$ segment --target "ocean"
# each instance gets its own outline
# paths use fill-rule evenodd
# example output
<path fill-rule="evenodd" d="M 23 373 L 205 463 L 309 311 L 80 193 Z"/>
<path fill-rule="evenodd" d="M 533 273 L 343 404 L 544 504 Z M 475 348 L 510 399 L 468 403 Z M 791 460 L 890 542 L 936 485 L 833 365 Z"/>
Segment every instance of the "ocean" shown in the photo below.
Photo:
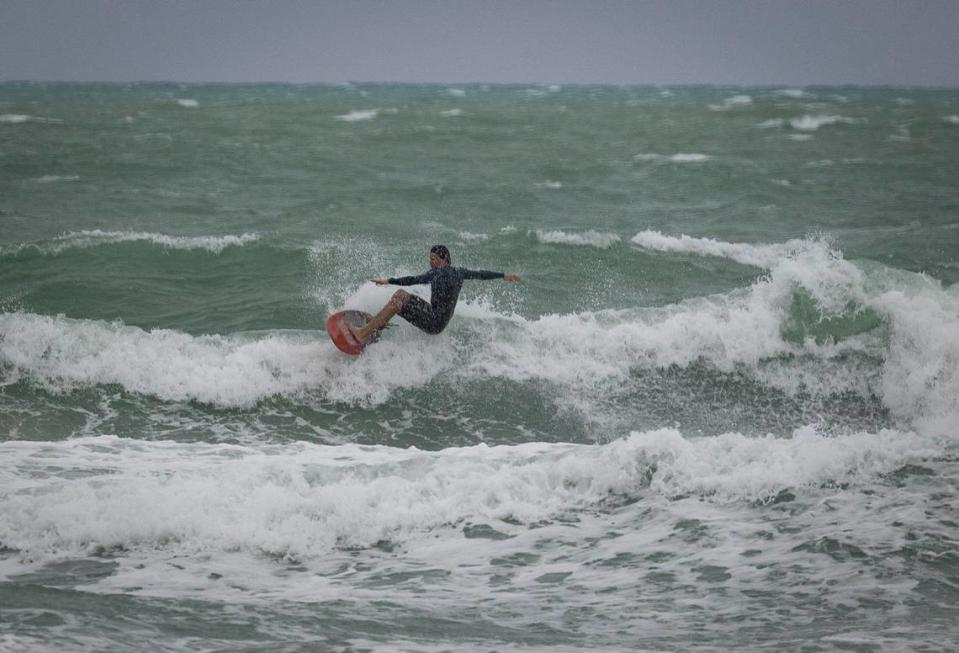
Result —
<path fill-rule="evenodd" d="M 0 83 L 0 651 L 949 651 L 959 638 L 959 89 L 615 86 L 42 84 Z M 396 289 L 369 279 L 425 272 L 431 245 L 448 245 L 455 265 L 520 274 L 522 282 L 467 281 L 448 330 L 429 336 L 399 320 L 359 357 L 339 353 L 325 334 L 325 317 L 343 308 L 377 311 Z"/>

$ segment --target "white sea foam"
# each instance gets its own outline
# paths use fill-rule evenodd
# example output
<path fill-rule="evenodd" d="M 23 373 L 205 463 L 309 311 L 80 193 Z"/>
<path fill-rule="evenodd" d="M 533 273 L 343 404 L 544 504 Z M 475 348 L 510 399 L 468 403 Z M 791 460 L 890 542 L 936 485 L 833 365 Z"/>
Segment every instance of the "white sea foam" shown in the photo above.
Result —
<path fill-rule="evenodd" d="M 65 121 L 61 119 L 40 117 L 22 114 L 2 114 L 0 117 L 0 124 L 21 124 L 29 122 L 52 124 L 61 124 Z"/>
<path fill-rule="evenodd" d="M 663 155 L 655 153 L 642 153 L 634 156 L 634 159 L 640 161 L 680 163 L 698 163 L 711 160 L 712 156 L 700 153 L 678 153 L 671 155 Z"/>
<path fill-rule="evenodd" d="M 548 181 L 540 182 L 536 183 L 536 187 L 539 188 L 555 190 L 561 189 L 564 185 L 558 181 L 546 180 Z"/>
<path fill-rule="evenodd" d="M 162 330 L 146 331 L 116 323 L 71 320 L 66 318 L 14 313 L 0 315 L 0 359 L 4 366 L 16 370 L 29 370 L 32 376 L 54 391 L 98 384 L 119 384 L 130 391 L 153 395 L 168 400 L 197 400 L 228 405 L 248 404 L 284 388 L 284 380 L 273 378 L 272 361 L 299 355 L 302 359 L 296 368 L 287 370 L 287 379 L 301 372 L 309 349 L 307 345 L 274 346 L 276 341 L 237 342 L 218 336 L 195 337 L 179 332 Z"/>
<path fill-rule="evenodd" d="M 249 233 L 238 235 L 212 236 L 174 236 L 160 233 L 92 230 L 65 233 L 49 241 L 4 246 L 0 246 L 0 255 L 8 255 L 15 254 L 27 249 L 34 249 L 44 254 L 58 254 L 71 248 L 85 248 L 114 243 L 146 241 L 165 248 L 186 250 L 203 249 L 218 254 L 228 247 L 241 246 L 259 240 L 259 234 Z M 44 181 L 75 180 L 71 178 L 43 179 Z"/>
<path fill-rule="evenodd" d="M 885 287 L 869 303 L 887 316 L 891 327 L 891 336 L 883 370 L 882 383 L 883 402 L 894 414 L 909 416 L 916 426 L 926 431 L 946 434 L 954 438 L 958 436 L 959 414 L 959 292 L 944 292 L 938 282 L 923 278 L 920 283 L 913 283 L 908 292 L 900 286 Z"/>
<path fill-rule="evenodd" d="M 949 115 L 942 118 L 946 123 L 959 125 L 959 115 Z"/>
<path fill-rule="evenodd" d="M 335 547 L 368 547 L 382 541 L 400 541 L 467 522 L 495 522 L 508 531 L 598 506 L 612 495 L 633 496 L 648 489 L 666 498 L 690 494 L 715 503 L 767 501 L 784 489 L 799 491 L 826 483 L 863 483 L 902 466 L 941 456 L 942 446 L 937 441 L 908 432 L 885 431 L 827 438 L 806 427 L 785 438 L 749 438 L 733 432 L 710 438 L 687 439 L 675 428 L 636 433 L 604 445 L 531 443 L 516 446 L 449 448 L 436 452 L 381 447 L 298 445 L 250 447 L 127 440 L 113 437 L 83 438 L 58 443 L 0 442 L 0 542 L 32 559 L 47 560 L 104 550 L 185 555 L 237 551 L 308 559 L 322 557 Z"/>
<path fill-rule="evenodd" d="M 195 108 L 199 106 L 199 102 L 196 99 L 182 98 L 177 100 L 177 104 L 182 107 L 187 108 Z"/>
<path fill-rule="evenodd" d="M 117 384 L 131 392 L 154 396 L 167 401 L 196 401 L 224 406 L 248 406 L 274 395 L 298 396 L 312 394 L 331 401 L 384 401 L 395 388 L 422 385 L 449 366 L 450 351 L 439 346 L 425 352 L 392 339 L 356 361 L 332 348 L 324 332 L 280 332 L 254 338 L 212 335 L 195 337 L 182 332 L 158 329 L 149 331 L 120 324 L 19 313 L 1 313 L 0 318 L 0 365 L 8 370 L 12 381 L 25 374 L 54 393 L 92 385 Z M 371 305 L 347 306 L 369 310 Z"/>
<path fill-rule="evenodd" d="M 765 129 L 777 128 L 782 127 L 785 123 L 784 119 L 770 119 L 758 124 L 758 128 Z"/>
<path fill-rule="evenodd" d="M 861 120 L 837 115 L 807 115 L 809 114 L 788 120 L 780 118 L 770 119 L 756 125 L 762 129 L 780 128 L 788 124 L 793 129 L 800 131 L 807 132 L 816 131 L 822 127 L 837 124 L 856 124 Z"/>
<path fill-rule="evenodd" d="M 943 452 L 941 445 L 933 438 L 922 437 L 914 433 L 886 430 L 875 433 L 859 433 L 834 437 L 823 436 L 810 426 L 794 430 L 791 437 L 747 437 L 737 433 L 728 433 L 709 438 L 687 439 L 674 428 L 645 433 L 635 433 L 620 445 L 628 457 L 655 464 L 656 470 L 651 480 L 651 487 L 668 496 L 691 494 L 727 501 L 773 499 L 783 488 L 799 489 L 829 482 L 860 481 L 891 471 L 906 463 L 935 457 Z"/>
<path fill-rule="evenodd" d="M 77 181 L 81 178 L 76 175 L 46 175 L 41 177 L 35 178 L 32 181 L 36 183 L 52 183 L 64 181 Z"/>
<path fill-rule="evenodd" d="M 541 243 L 590 246 L 605 249 L 620 241 L 620 237 L 616 234 L 591 230 L 584 232 L 572 233 L 560 230 L 537 230 L 532 233 Z"/>
<path fill-rule="evenodd" d="M 463 109 L 451 109 L 439 112 L 442 117 L 457 117 L 463 115 Z"/>
<path fill-rule="evenodd" d="M 457 524 L 494 522 L 500 529 L 522 535 L 528 524 L 540 524 L 574 512 L 594 510 L 611 496 L 636 496 L 649 491 L 664 498 L 692 495 L 712 504 L 767 501 L 786 489 L 800 494 L 828 483 L 866 484 L 907 464 L 933 460 L 944 452 L 941 442 L 909 432 L 887 431 L 826 437 L 807 427 L 787 437 L 748 438 L 736 433 L 692 440 L 673 428 L 639 433 L 602 445 L 532 443 L 514 446 L 450 448 L 437 452 L 381 447 L 297 445 L 250 447 L 127 440 L 113 437 L 81 438 L 58 443 L 0 442 L 0 542 L 34 563 L 116 549 L 130 555 L 192 556 L 213 552 L 240 552 L 321 561 L 332 549 L 413 540 L 429 533 L 456 535 Z"/>
<path fill-rule="evenodd" d="M 790 88 L 788 89 L 780 89 L 773 92 L 773 94 L 794 99 L 799 99 L 811 97 L 810 93 L 801 89 Z"/>
<path fill-rule="evenodd" d="M 346 114 L 335 116 L 335 119 L 344 122 L 357 122 L 374 120 L 379 115 L 380 111 L 379 109 L 371 109 L 369 110 L 353 110 Z"/>
<path fill-rule="evenodd" d="M 467 231 L 459 232 L 458 236 L 461 240 L 470 241 L 484 241 L 489 239 L 489 235 L 481 233 L 475 233 Z"/>
<path fill-rule="evenodd" d="M 803 240 L 794 240 L 778 244 L 760 244 L 732 243 L 709 238 L 699 238 L 682 235 L 677 237 L 665 235 L 658 231 L 648 230 L 636 234 L 631 240 L 632 243 L 644 248 L 658 251 L 688 253 L 729 258 L 743 264 L 766 268 L 770 268 L 787 257 L 815 246 L 814 242 Z"/>
<path fill-rule="evenodd" d="M 805 115 L 798 118 L 791 119 L 789 123 L 792 128 L 802 131 L 815 131 L 824 126 L 839 124 L 854 124 L 858 120 L 837 115 Z"/>
<path fill-rule="evenodd" d="M 699 153 L 678 153 L 669 157 L 669 161 L 679 163 L 693 163 L 704 162 L 712 159 L 712 156 Z"/>
<path fill-rule="evenodd" d="M 720 105 L 709 105 L 708 108 L 713 111 L 726 111 L 741 107 L 749 106 L 753 104 L 753 100 L 751 96 L 747 95 L 738 95 L 727 98 L 726 97 Z"/>
<path fill-rule="evenodd" d="M 826 312 L 842 312 L 850 302 L 862 303 L 867 301 L 864 276 L 860 268 L 845 260 L 840 252 L 832 248 L 827 241 L 818 239 L 795 239 L 783 243 L 761 244 L 730 243 L 706 238 L 676 237 L 665 236 L 655 231 L 644 231 L 633 238 L 632 243 L 645 247 L 662 251 L 673 251 L 708 256 L 724 257 L 745 264 L 769 269 L 772 273 L 770 277 L 759 281 L 750 288 L 750 313 L 761 314 L 770 310 L 776 312 L 784 307 L 783 302 L 788 301 L 794 288 L 801 287 L 811 294 Z"/>
<path fill-rule="evenodd" d="M 450 96 L 457 97 L 466 97 L 466 92 L 464 89 L 456 88 L 450 88 L 446 90 Z"/>
<path fill-rule="evenodd" d="M 804 164 L 804 167 L 813 168 L 818 168 L 831 167 L 838 164 L 847 165 L 853 165 L 865 163 L 866 159 L 859 157 L 849 157 L 838 160 L 826 159 L 809 161 Z"/>

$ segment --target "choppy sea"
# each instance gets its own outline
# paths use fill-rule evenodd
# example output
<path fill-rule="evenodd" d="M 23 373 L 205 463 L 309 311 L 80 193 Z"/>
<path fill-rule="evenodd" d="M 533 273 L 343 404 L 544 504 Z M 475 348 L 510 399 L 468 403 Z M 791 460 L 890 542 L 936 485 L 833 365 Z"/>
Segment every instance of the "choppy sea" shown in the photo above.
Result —
<path fill-rule="evenodd" d="M 103 85 L 0 83 L 0 651 L 950 651 L 959 639 L 959 89 L 480 86 Z M 345 308 L 376 311 L 393 291 L 368 279 L 424 272 L 430 245 L 447 244 L 457 265 L 518 273 L 522 283 L 468 281 L 451 325 L 439 336 L 426 336 L 400 320 L 360 357 L 334 349 L 323 328 L 327 314 Z"/>

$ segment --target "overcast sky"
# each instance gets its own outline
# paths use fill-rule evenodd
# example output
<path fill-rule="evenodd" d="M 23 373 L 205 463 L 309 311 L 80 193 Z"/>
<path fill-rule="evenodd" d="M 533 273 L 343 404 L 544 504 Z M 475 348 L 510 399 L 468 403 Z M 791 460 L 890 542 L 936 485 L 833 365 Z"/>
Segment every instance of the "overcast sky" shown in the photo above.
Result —
<path fill-rule="evenodd" d="M 263 81 L 340 83 L 344 81 L 668 84 L 877 84 L 959 86 L 959 0 L 517 0 L 513 1 L 353 0 L 0 0 L 0 80 L 244 82 Z"/>

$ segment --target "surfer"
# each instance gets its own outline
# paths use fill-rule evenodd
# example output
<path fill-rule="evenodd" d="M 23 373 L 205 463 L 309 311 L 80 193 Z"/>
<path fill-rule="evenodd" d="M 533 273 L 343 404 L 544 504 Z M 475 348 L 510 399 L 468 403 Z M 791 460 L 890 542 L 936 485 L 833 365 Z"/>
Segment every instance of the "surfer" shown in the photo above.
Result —
<path fill-rule="evenodd" d="M 415 326 L 430 334 L 438 334 L 446 327 L 452 316 L 464 281 L 468 279 L 488 280 L 501 278 L 508 282 L 520 282 L 520 277 L 514 274 L 452 267 L 449 249 L 441 244 L 431 248 L 429 258 L 431 269 L 422 275 L 391 278 L 379 277 L 371 280 L 378 285 L 399 285 L 404 286 L 430 284 L 432 299 L 428 302 L 403 290 L 397 290 L 383 308 L 363 327 L 348 326 L 349 330 L 360 343 L 365 343 L 370 335 L 382 328 L 397 314 Z"/>

